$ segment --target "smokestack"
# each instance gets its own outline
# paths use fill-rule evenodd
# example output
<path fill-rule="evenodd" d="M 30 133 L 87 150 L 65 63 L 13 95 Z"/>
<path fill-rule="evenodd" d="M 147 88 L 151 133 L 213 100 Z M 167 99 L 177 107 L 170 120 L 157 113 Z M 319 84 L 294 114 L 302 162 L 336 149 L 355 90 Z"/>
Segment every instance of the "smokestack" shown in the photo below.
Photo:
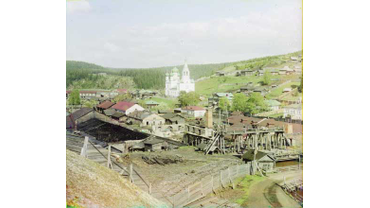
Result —
<path fill-rule="evenodd" d="M 289 125 L 288 123 L 285 127 L 285 133 L 288 134 L 292 134 L 293 132 L 293 125 L 289 123 Z"/>
<path fill-rule="evenodd" d="M 212 109 L 210 108 L 207 109 L 206 118 L 206 127 L 209 128 L 213 128 L 213 120 Z"/>

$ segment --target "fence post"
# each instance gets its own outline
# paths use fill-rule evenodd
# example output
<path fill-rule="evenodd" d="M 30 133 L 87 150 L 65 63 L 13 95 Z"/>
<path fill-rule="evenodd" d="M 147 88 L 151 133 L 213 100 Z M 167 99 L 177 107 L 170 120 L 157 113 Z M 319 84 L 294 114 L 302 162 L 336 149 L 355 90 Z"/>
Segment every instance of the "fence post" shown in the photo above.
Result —
<path fill-rule="evenodd" d="M 220 181 L 221 187 L 224 187 L 222 183 L 222 170 L 220 170 Z"/>
<path fill-rule="evenodd" d="M 108 148 L 108 152 L 107 163 L 107 167 L 113 169 L 113 167 L 111 161 L 111 145 L 109 145 Z"/>
<path fill-rule="evenodd" d="M 89 140 L 88 136 L 85 136 L 85 138 L 83 146 L 81 150 L 81 151 L 80 155 L 86 158 L 87 158 L 87 150 L 88 140 Z"/>
<path fill-rule="evenodd" d="M 231 178 L 230 169 L 230 167 L 228 167 L 228 174 L 229 180 L 232 185 L 232 188 L 235 189 L 234 184 Z"/>
<path fill-rule="evenodd" d="M 133 167 L 132 162 L 129 167 L 129 178 L 131 183 L 133 183 Z"/>
<path fill-rule="evenodd" d="M 174 208 L 175 208 L 175 193 L 172 198 L 172 203 Z"/>
<path fill-rule="evenodd" d="M 204 196 L 203 185 L 203 180 L 200 181 L 201 188 L 201 192 L 202 196 Z"/>
<path fill-rule="evenodd" d="M 212 188 L 212 190 L 215 194 L 214 184 L 213 180 L 214 180 L 213 174 L 211 178 Z"/>
<path fill-rule="evenodd" d="M 148 190 L 149 194 L 151 194 L 151 183 L 149 183 Z"/>

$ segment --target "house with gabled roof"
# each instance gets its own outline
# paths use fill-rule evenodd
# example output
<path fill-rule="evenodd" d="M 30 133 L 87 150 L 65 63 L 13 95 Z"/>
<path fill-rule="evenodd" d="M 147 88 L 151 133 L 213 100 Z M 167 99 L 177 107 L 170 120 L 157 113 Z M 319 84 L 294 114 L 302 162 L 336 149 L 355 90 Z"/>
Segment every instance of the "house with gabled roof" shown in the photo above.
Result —
<path fill-rule="evenodd" d="M 284 109 L 284 117 L 291 117 L 291 119 L 298 120 L 302 120 L 302 104 L 293 104 L 291 105 L 285 106 Z"/>
<path fill-rule="evenodd" d="M 66 128 L 68 129 L 72 129 L 76 128 L 76 124 L 80 122 L 79 121 L 84 119 L 84 117 L 86 117 L 90 115 L 94 112 L 93 109 L 84 107 L 76 111 L 71 114 L 69 114 L 66 118 Z"/>
<path fill-rule="evenodd" d="M 131 113 L 135 111 L 144 111 L 145 109 L 139 105 L 135 103 L 131 102 L 123 101 L 121 101 L 112 106 L 111 108 L 116 110 L 117 111 L 124 113 L 125 115 L 129 115 Z"/>
<path fill-rule="evenodd" d="M 149 108 L 151 108 L 156 107 L 160 105 L 158 102 L 151 100 L 149 100 L 145 102 L 145 105 Z"/>
<path fill-rule="evenodd" d="M 181 109 L 182 113 L 184 113 L 191 116 L 196 118 L 203 117 L 205 115 L 206 111 L 207 110 L 203 108 L 198 106 L 186 106 Z"/>
<path fill-rule="evenodd" d="M 128 116 L 133 122 L 138 124 L 141 126 L 157 126 L 164 125 L 165 123 L 165 119 L 162 117 L 154 113 L 146 111 L 135 111 L 128 115 Z"/>
<path fill-rule="evenodd" d="M 275 111 L 273 110 L 278 110 L 280 108 L 281 104 L 279 101 L 275 100 L 267 100 L 265 101 L 267 105 L 270 109 L 270 110 Z"/>
<path fill-rule="evenodd" d="M 115 103 L 112 102 L 107 100 L 108 101 L 105 101 L 101 103 L 98 105 L 97 106 L 97 110 L 101 112 L 103 112 L 103 111 L 108 109 L 114 105 Z"/>
<path fill-rule="evenodd" d="M 185 119 L 182 115 L 173 113 L 167 113 L 169 114 L 165 114 L 161 116 L 165 119 L 165 123 L 168 125 L 174 125 L 185 124 Z"/>

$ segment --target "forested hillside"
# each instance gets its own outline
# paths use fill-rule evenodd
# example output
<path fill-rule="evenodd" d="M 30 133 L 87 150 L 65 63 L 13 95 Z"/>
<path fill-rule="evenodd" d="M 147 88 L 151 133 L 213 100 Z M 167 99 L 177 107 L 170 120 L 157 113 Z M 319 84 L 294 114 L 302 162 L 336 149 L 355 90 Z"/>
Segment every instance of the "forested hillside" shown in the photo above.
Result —
<path fill-rule="evenodd" d="M 66 64 L 66 68 L 67 70 L 72 69 L 104 69 L 104 67 L 94 64 L 80 61 L 79 61 L 67 61 Z"/>
<path fill-rule="evenodd" d="M 170 72 L 172 68 L 177 67 L 181 72 L 184 65 L 180 65 L 176 66 L 172 66 L 154 68 L 138 69 L 111 69 L 117 71 L 119 75 L 124 76 L 132 77 L 135 83 L 138 88 L 147 89 L 163 89 L 165 86 L 165 73 Z M 214 64 L 192 65 L 188 65 L 190 71 L 190 75 L 192 79 L 197 79 L 202 77 L 211 76 L 214 72 L 223 68 L 229 64 L 227 63 L 223 63 L 219 64 Z"/>
<path fill-rule="evenodd" d="M 135 87 L 141 89 L 161 89 L 165 88 L 165 76 L 166 72 L 170 72 L 172 68 L 176 67 L 182 71 L 183 65 L 151 68 L 108 68 L 89 63 L 77 61 L 67 61 L 67 76 L 66 74 L 67 82 L 67 89 L 76 88 L 90 89 L 95 88 L 109 89 L 121 87 L 122 88 L 131 88 Z M 211 64 L 189 64 L 190 74 L 192 79 L 197 79 L 210 76 L 216 72 L 221 70 L 227 72 L 246 69 L 255 69 L 274 66 L 279 67 L 285 65 L 290 56 L 302 55 L 302 51 L 292 53 L 283 55 L 271 56 L 227 63 Z M 97 73 L 106 73 L 107 75 L 103 78 Z"/>
<path fill-rule="evenodd" d="M 165 86 L 165 73 L 169 71 L 176 66 L 172 66 L 153 68 L 105 68 L 101 66 L 84 62 L 71 61 L 67 61 L 66 84 L 68 89 L 82 87 L 83 89 L 96 88 L 100 88 L 104 86 L 108 87 L 106 83 L 102 84 L 102 77 L 97 73 L 105 73 L 108 75 L 104 78 L 108 78 L 112 76 L 116 77 L 125 77 L 125 81 L 126 80 L 132 79 L 134 83 L 135 87 L 142 89 L 163 89 Z M 196 79 L 214 74 L 214 72 L 223 68 L 229 64 L 227 63 L 220 64 L 189 65 L 190 72 L 191 78 Z M 180 65 L 176 67 L 181 71 L 184 66 Z M 114 83 L 109 86 L 115 86 Z M 102 88 L 105 89 L 111 89 L 109 88 Z"/>

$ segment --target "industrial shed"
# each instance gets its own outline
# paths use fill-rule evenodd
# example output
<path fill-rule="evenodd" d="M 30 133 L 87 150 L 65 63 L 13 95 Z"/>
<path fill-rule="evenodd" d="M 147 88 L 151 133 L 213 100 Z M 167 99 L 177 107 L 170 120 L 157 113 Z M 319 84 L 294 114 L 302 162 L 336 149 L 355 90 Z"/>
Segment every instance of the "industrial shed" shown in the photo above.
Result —
<path fill-rule="evenodd" d="M 274 157 L 266 152 L 258 151 L 257 149 L 257 153 L 255 156 L 255 149 L 250 149 L 241 157 L 247 162 L 256 160 L 258 166 L 263 170 L 267 171 L 271 171 L 274 169 L 276 160 Z"/>

